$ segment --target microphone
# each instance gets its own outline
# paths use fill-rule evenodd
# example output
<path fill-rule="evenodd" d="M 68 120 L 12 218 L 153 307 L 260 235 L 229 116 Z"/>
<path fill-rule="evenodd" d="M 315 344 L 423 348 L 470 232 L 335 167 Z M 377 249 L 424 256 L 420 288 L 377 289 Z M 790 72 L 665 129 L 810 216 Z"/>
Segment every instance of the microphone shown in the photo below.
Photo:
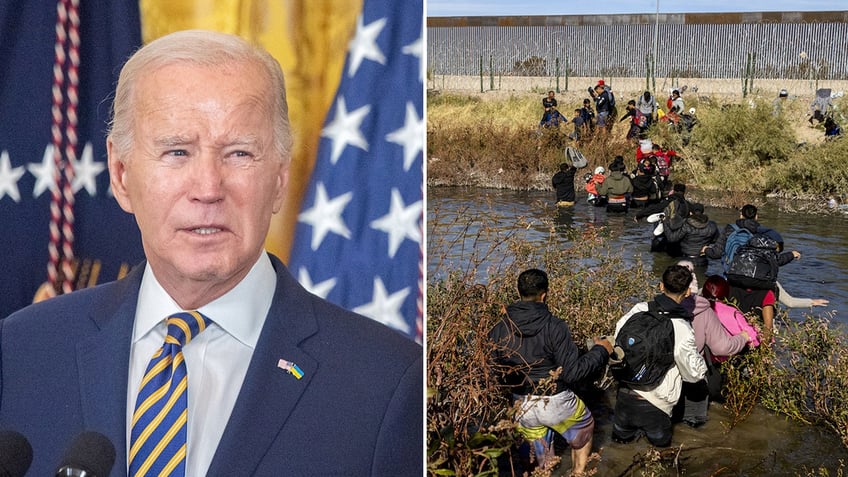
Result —
<path fill-rule="evenodd" d="M 114 446 L 105 435 L 92 431 L 84 431 L 76 436 L 67 449 L 56 473 L 55 477 L 107 477 L 113 467 L 116 456 L 116 451 Z"/>
<path fill-rule="evenodd" d="M 7 430 L 9 431 L 0 431 L 0 477 L 22 477 L 27 471 L 33 459 L 33 451 L 31 446 L 27 439 L 21 434 L 15 431 Z"/>

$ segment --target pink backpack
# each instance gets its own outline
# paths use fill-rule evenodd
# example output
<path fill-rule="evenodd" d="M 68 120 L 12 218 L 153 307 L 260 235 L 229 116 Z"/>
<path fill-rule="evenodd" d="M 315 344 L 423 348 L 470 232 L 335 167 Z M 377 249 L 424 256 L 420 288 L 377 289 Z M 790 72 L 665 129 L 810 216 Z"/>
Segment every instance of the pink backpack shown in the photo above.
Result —
<path fill-rule="evenodd" d="M 758 334 L 755 328 L 749 323 L 744 315 L 741 311 L 734 307 L 717 301 L 715 304 L 715 312 L 722 324 L 729 333 L 734 336 L 738 334 L 742 331 L 746 331 L 751 339 L 750 346 L 755 347 L 759 345 Z"/>

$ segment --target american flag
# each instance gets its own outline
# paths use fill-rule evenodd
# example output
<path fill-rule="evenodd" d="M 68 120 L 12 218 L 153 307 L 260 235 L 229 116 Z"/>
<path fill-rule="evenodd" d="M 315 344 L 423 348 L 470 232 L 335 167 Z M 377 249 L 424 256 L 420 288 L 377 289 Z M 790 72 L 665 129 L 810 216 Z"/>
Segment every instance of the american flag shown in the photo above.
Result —
<path fill-rule="evenodd" d="M 349 42 L 343 77 L 322 131 L 317 161 L 300 213 L 289 265 L 301 283 L 312 292 L 346 308 L 383 323 L 419 341 L 422 335 L 423 191 L 423 152 L 425 137 L 423 114 L 423 9 L 421 1 L 366 0 L 357 22 L 355 35 Z"/>
<path fill-rule="evenodd" d="M 121 65 L 141 43 L 140 13 L 137 0 L 86 0 L 84 8 L 74 11 L 79 2 L 51 0 L 35 0 L 24 2 L 0 2 L 0 155 L 0 243 L 4 252 L 0 258 L 0 319 L 31 303 L 38 289 L 48 278 L 51 213 L 51 195 L 57 188 L 54 152 L 62 154 L 65 173 L 72 171 L 65 190 L 74 199 L 68 204 L 73 210 L 73 258 L 77 261 L 74 288 L 83 288 L 118 278 L 125 267 L 139 263 L 143 257 L 140 236 L 132 215 L 125 213 L 110 194 L 106 158 L 105 141 L 110 101 Z M 55 148 L 51 128 L 53 124 L 65 134 L 58 152 Z M 78 85 L 70 86 L 74 76 L 78 77 Z"/>

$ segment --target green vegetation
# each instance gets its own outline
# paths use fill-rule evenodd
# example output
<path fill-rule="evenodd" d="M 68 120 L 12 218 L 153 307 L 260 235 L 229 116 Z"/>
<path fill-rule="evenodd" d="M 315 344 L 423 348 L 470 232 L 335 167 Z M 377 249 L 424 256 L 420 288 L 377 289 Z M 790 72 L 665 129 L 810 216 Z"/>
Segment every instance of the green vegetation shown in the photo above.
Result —
<path fill-rule="evenodd" d="M 698 122 L 685 146 L 683 136 L 662 123 L 655 125 L 647 134 L 654 142 L 677 150 L 681 158 L 674 166 L 673 177 L 698 188 L 729 191 L 726 205 L 736 205 L 736 197 L 767 194 L 808 199 L 848 198 L 848 138 L 824 142 L 822 125 L 811 126 L 806 120 L 809 102 L 800 99 L 788 101 L 778 114 L 770 101 L 747 99 L 733 102 L 723 98 L 687 97 L 687 108 L 696 107 Z M 515 94 L 508 97 L 441 94 L 428 97 L 428 184 L 433 185 L 471 185 L 508 188 L 549 188 L 548 180 L 562 158 L 562 147 L 574 144 L 565 136 L 573 130 L 572 125 L 562 126 L 560 131 L 538 130 L 541 109 L 539 96 L 531 93 Z M 628 123 L 617 123 L 611 135 L 598 135 L 576 144 L 588 159 L 591 167 L 609 164 L 615 155 L 623 155 L 631 168 L 634 164 L 635 143 L 624 139 Z M 580 100 L 561 98 L 559 110 L 570 119 Z M 839 111 L 848 111 L 848 98 L 835 99 L 837 122 L 848 127 L 848 121 Z M 620 118 L 627 98 L 617 98 Z"/>

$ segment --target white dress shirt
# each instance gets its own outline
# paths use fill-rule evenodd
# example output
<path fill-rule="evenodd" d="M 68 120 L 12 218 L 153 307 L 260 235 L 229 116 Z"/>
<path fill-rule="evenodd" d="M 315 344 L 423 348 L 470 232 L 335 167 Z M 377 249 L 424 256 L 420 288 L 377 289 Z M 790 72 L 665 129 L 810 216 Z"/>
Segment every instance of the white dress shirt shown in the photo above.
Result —
<path fill-rule="evenodd" d="M 221 297 L 198 310 L 215 322 L 183 348 L 188 375 L 188 410 L 186 476 L 206 475 L 235 403 L 266 317 L 270 308 L 276 286 L 276 274 L 266 253 L 262 253 L 246 277 L 234 288 Z M 127 459 L 128 463 L 132 420 L 138 389 L 151 357 L 163 344 L 167 329 L 165 319 L 175 312 L 186 311 L 181 309 L 159 284 L 148 262 L 142 279 L 133 330 L 127 396 Z"/>

